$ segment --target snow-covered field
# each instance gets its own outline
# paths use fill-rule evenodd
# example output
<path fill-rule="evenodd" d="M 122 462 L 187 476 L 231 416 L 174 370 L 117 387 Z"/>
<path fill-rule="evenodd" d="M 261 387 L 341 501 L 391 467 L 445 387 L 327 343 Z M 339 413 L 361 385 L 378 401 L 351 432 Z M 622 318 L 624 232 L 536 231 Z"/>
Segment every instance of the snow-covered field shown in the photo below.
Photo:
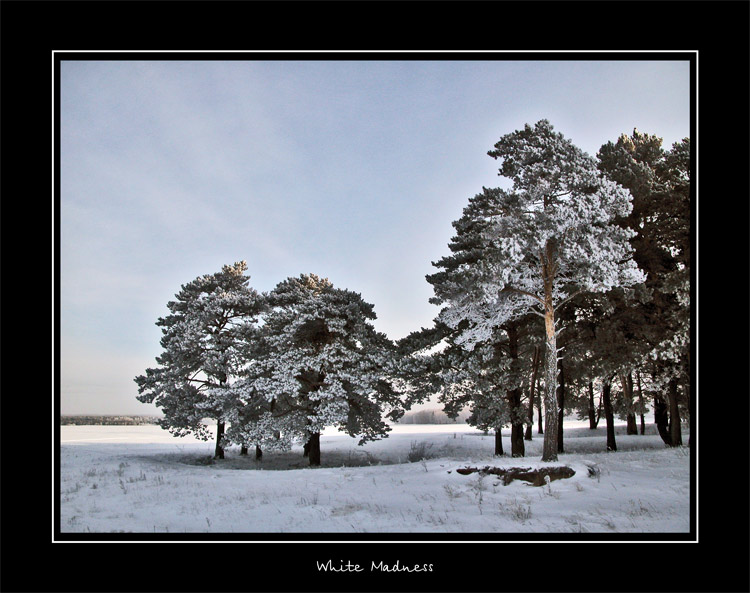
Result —
<path fill-rule="evenodd" d="M 619 533 L 684 533 L 690 531 L 690 448 L 666 448 L 650 424 L 646 435 L 626 436 L 624 425 L 617 427 L 617 453 L 606 453 L 604 425 L 592 431 L 585 422 L 566 422 L 565 449 L 558 463 L 541 463 L 541 434 L 526 442 L 526 458 L 494 457 L 494 438 L 466 425 L 396 425 L 388 438 L 358 447 L 357 440 L 330 430 L 321 437 L 322 467 L 310 468 L 299 447 L 287 454 L 266 452 L 262 461 L 240 456 L 237 448 L 229 448 L 225 460 L 212 460 L 213 443 L 179 438 L 156 426 L 62 426 L 60 456 L 60 532 L 233 533 L 522 533 Z M 568 465 L 576 475 L 537 488 L 516 480 L 506 486 L 494 475 L 459 475 L 455 469 L 488 466 L 502 467 Z M 510 449 L 509 435 L 504 432 L 506 455 Z M 682 439 L 687 443 L 687 426 Z"/>

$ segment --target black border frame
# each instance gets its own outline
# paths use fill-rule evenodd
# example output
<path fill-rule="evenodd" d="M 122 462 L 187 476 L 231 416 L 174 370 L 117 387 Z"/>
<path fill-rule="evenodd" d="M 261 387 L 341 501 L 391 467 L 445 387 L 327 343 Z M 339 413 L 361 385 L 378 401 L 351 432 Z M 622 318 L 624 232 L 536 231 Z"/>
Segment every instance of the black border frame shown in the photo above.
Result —
<path fill-rule="evenodd" d="M 91 47 L 130 47 L 139 42 L 155 49 L 212 45 L 216 47 L 331 47 L 433 47 L 580 48 L 608 46 L 698 50 L 700 70 L 697 88 L 700 106 L 700 168 L 704 198 L 699 220 L 705 237 L 720 228 L 721 240 L 701 242 L 701 273 L 712 280 L 712 264 L 729 253 L 747 257 L 747 174 L 748 36 L 748 4 L 744 2 L 465 2 L 405 2 L 399 3 L 271 2 L 24 2 L 7 0 L 0 5 L 2 101 L 2 242 L 2 360 L 5 372 L 0 375 L 4 396 L 0 398 L 2 491 L 0 588 L 4 591 L 399 591 L 565 591 L 749 591 L 748 480 L 746 469 L 730 473 L 732 488 L 701 490 L 699 543 L 645 544 L 550 542 L 533 546 L 502 543 L 355 544 L 345 548 L 352 561 L 374 558 L 405 563 L 434 562 L 436 571 L 419 575 L 319 575 L 312 565 L 314 558 L 343 553 L 339 543 L 287 544 L 281 555 L 268 545 L 149 543 L 135 547 L 123 541 L 102 545 L 85 542 L 52 543 L 49 474 L 29 472 L 29 456 L 37 463 L 54 446 L 50 436 L 28 431 L 25 423 L 45 404 L 44 387 L 28 390 L 29 379 L 46 384 L 37 361 L 24 353 L 40 344 L 27 325 L 39 322 L 44 337 L 53 322 L 48 295 L 15 294 L 12 283 L 28 276 L 29 258 L 18 257 L 19 249 L 40 248 L 34 261 L 43 263 L 51 252 L 44 240 L 51 223 L 39 222 L 38 197 L 48 195 L 51 183 L 42 173 L 49 165 L 51 51 Z M 703 306 L 701 369 L 712 371 L 714 348 L 730 353 L 719 362 L 746 368 L 742 338 L 733 342 L 709 314 L 717 297 L 705 290 L 700 295 Z M 334 14 L 348 25 L 307 27 L 307 36 L 275 37 L 280 23 L 296 25 Z M 747 392 L 744 375 L 711 373 L 710 381 L 715 390 Z M 747 438 L 741 426 L 737 437 L 725 437 L 741 468 L 746 468 Z M 706 445 L 718 429 L 705 421 L 701 429 L 705 460 L 712 460 Z M 748 294 L 746 266 L 732 283 L 732 290 Z M 747 418 L 747 398 L 740 398 L 735 409 L 738 418 Z M 270 34 L 257 40 L 257 22 L 270 24 Z M 742 328 L 749 328 L 744 308 L 735 315 Z M 39 301 L 34 322 L 22 314 Z M 209 42 L 200 34 L 214 27 L 220 32 Z M 723 209 L 709 208 L 716 198 L 725 200 Z M 249 22 L 231 17 L 251 13 Z M 159 567 L 178 560 L 178 569 Z M 52 274 L 42 265 L 42 279 Z M 448 34 L 464 30 L 463 38 Z M 45 415 L 38 424 L 44 434 Z"/>

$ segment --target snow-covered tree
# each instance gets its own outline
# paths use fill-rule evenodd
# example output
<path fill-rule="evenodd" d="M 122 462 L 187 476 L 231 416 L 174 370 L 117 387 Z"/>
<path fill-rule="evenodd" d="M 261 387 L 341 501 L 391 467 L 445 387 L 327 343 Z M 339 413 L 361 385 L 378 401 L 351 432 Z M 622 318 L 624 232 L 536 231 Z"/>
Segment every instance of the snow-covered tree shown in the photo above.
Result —
<path fill-rule="evenodd" d="M 445 305 L 438 318 L 445 324 L 461 332 L 456 341 L 469 350 L 490 339 L 495 329 L 533 310 L 544 318 L 546 350 L 545 363 L 545 430 L 542 461 L 556 460 L 558 423 L 556 399 L 558 350 L 557 345 L 557 310 L 583 291 L 604 292 L 616 286 L 628 286 L 643 280 L 643 275 L 630 258 L 632 250 L 628 241 L 633 231 L 611 224 L 616 217 L 626 216 L 631 208 L 629 191 L 599 173 L 596 161 L 554 130 L 548 121 L 542 120 L 536 124 L 503 136 L 489 155 L 501 161 L 500 174 L 513 182 L 510 190 L 483 188 L 483 192 L 470 199 L 461 219 L 453 223 L 458 232 L 449 246 L 454 253 L 433 264 L 442 271 L 427 277 L 436 291 L 432 303 Z"/>
<path fill-rule="evenodd" d="M 500 430 L 511 422 L 512 414 L 515 410 L 520 389 L 517 383 L 517 374 L 511 372 L 512 361 L 507 351 L 508 341 L 499 328 L 494 341 L 482 344 L 470 352 L 454 342 L 454 331 L 447 336 L 445 347 L 431 355 L 430 375 L 433 392 L 449 417 L 457 417 L 462 410 L 469 409 L 467 423 L 484 431 L 495 431 L 495 455 L 504 454 Z M 513 451 L 515 456 L 523 456 L 523 442 L 514 441 Z"/>
<path fill-rule="evenodd" d="M 277 450 L 287 448 L 287 443 L 279 438 L 268 438 L 268 431 L 258 431 L 258 427 L 263 426 L 263 421 L 272 410 L 272 403 L 267 400 L 264 395 L 246 387 L 249 379 L 257 378 L 262 371 L 261 362 L 267 354 L 265 345 L 261 311 L 260 321 L 258 325 L 247 324 L 243 327 L 242 338 L 237 345 L 238 356 L 242 363 L 237 370 L 234 381 L 218 388 L 213 388 L 207 392 L 207 400 L 205 404 L 219 410 L 227 427 L 224 435 L 227 442 L 240 445 L 240 455 L 247 455 L 249 445 L 255 445 L 256 460 L 261 458 L 263 449 Z M 247 432 L 248 424 L 256 427 L 256 432 Z M 267 306 L 266 295 L 263 295 L 263 311 Z"/>
<path fill-rule="evenodd" d="M 496 329 L 491 340 L 479 344 L 470 351 L 454 342 L 460 332 L 435 319 L 433 327 L 413 332 L 399 342 L 402 376 L 409 386 L 405 403 L 406 409 L 434 395 L 450 418 L 456 418 L 467 408 L 470 413 L 466 422 L 482 430 L 495 432 L 495 455 L 503 455 L 501 429 L 511 424 L 511 454 L 516 457 L 524 456 L 525 450 L 523 434 L 524 425 L 528 420 L 528 408 L 522 407 L 523 394 L 528 387 L 533 357 L 525 357 L 521 350 L 527 339 L 529 319 L 512 322 Z"/>
<path fill-rule="evenodd" d="M 373 307 L 352 291 L 335 288 L 327 279 L 310 274 L 283 280 L 267 295 L 269 308 L 263 317 L 263 356 L 259 358 L 252 374 L 235 385 L 234 392 L 241 401 L 249 402 L 262 397 L 268 404 L 257 418 L 248 418 L 241 428 L 247 439 L 262 439 L 269 443 L 298 441 L 305 444 L 311 465 L 320 465 L 320 433 L 326 426 L 334 426 L 352 436 L 360 437 L 359 444 L 385 436 L 390 429 L 384 418 L 397 419 L 403 412 L 395 377 L 396 354 L 394 345 L 385 335 L 376 331 L 370 321 L 376 318 Z"/>
<path fill-rule="evenodd" d="M 435 321 L 433 326 L 414 331 L 397 342 L 397 364 L 396 371 L 402 395 L 402 403 L 405 410 L 409 410 L 416 404 L 420 404 L 439 393 L 443 389 L 444 383 L 439 374 L 444 368 L 445 351 L 452 330 L 440 322 Z M 445 409 L 450 418 L 456 418 L 460 410 L 453 411 Z"/>
<path fill-rule="evenodd" d="M 192 433 L 204 440 L 210 439 L 210 433 L 203 419 L 210 418 L 217 421 L 216 457 L 224 458 L 223 438 L 226 416 L 226 406 L 221 395 L 227 391 L 246 363 L 246 341 L 254 335 L 257 319 L 264 306 L 262 297 L 249 285 L 250 277 L 245 275 L 247 264 L 242 261 L 231 265 L 225 265 L 219 273 L 201 276 L 182 286 L 174 301 L 168 302 L 169 315 L 158 319 L 156 325 L 162 328 L 161 344 L 164 352 L 156 358 L 158 367 L 146 369 L 146 374 L 135 378 L 138 388 L 138 401 L 153 403 L 163 411 L 165 417 L 158 422 L 177 437 Z"/>
<path fill-rule="evenodd" d="M 682 384 L 689 393 L 690 361 L 690 276 L 691 262 L 690 239 L 691 235 L 690 188 L 690 140 L 686 138 L 674 144 L 670 151 L 662 150 L 662 139 L 636 130 L 630 135 L 622 134 L 617 141 L 604 144 L 598 153 L 600 169 L 610 178 L 629 190 L 633 196 L 633 210 L 617 223 L 633 232 L 634 261 L 648 274 L 643 286 L 648 296 L 628 314 L 639 316 L 633 326 L 638 329 L 630 348 L 636 347 L 642 358 L 653 361 L 651 377 L 663 386 L 656 389 L 654 405 L 660 432 L 667 445 L 681 445 L 678 385 Z M 666 429 L 667 405 L 669 409 L 670 427 Z"/>

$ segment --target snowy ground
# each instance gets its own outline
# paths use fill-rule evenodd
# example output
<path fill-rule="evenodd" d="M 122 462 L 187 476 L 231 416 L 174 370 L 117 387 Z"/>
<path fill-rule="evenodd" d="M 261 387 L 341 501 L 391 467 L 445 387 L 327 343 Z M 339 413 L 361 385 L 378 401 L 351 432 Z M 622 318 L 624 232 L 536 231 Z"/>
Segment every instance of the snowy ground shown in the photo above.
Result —
<path fill-rule="evenodd" d="M 586 422 L 566 422 L 565 452 L 555 465 L 540 462 L 542 436 L 535 433 L 524 458 L 494 457 L 494 438 L 466 425 L 396 425 L 388 438 L 359 447 L 356 440 L 331 430 L 321 437 L 322 467 L 310 469 L 299 448 L 287 454 L 266 453 L 261 463 L 254 456 L 240 457 L 238 448 L 229 449 L 225 460 L 212 461 L 213 443 L 174 438 L 157 426 L 62 426 L 60 462 L 60 527 L 62 532 L 259 533 L 405 533 L 597 532 L 673 533 L 690 531 L 690 449 L 666 449 L 651 424 L 644 436 L 626 436 L 624 425 L 617 428 L 618 453 L 605 453 L 605 429 L 588 430 Z M 459 475 L 455 470 L 466 466 L 485 467 L 569 465 L 576 475 L 537 488 L 516 480 L 505 487 L 495 475 Z M 509 436 L 504 432 L 506 454 L 510 449 Z M 591 477 L 589 465 L 599 472 Z"/>

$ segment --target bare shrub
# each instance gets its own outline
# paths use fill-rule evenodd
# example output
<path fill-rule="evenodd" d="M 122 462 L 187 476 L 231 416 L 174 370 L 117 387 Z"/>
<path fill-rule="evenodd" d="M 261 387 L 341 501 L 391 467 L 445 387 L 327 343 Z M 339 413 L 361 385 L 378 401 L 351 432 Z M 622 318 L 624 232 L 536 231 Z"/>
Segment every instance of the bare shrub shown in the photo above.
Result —
<path fill-rule="evenodd" d="M 525 506 L 517 501 L 512 502 L 514 503 L 501 507 L 501 512 L 513 520 L 523 523 L 531 519 L 532 513 L 530 504 Z"/>
<path fill-rule="evenodd" d="M 412 441 L 411 443 L 410 450 L 407 456 L 408 462 L 416 462 L 421 461 L 428 458 L 428 452 L 432 447 L 432 443 Z"/>
<path fill-rule="evenodd" d="M 462 495 L 459 491 L 455 489 L 449 484 L 445 484 L 444 483 L 443 488 L 450 499 L 455 499 L 461 496 Z"/>

